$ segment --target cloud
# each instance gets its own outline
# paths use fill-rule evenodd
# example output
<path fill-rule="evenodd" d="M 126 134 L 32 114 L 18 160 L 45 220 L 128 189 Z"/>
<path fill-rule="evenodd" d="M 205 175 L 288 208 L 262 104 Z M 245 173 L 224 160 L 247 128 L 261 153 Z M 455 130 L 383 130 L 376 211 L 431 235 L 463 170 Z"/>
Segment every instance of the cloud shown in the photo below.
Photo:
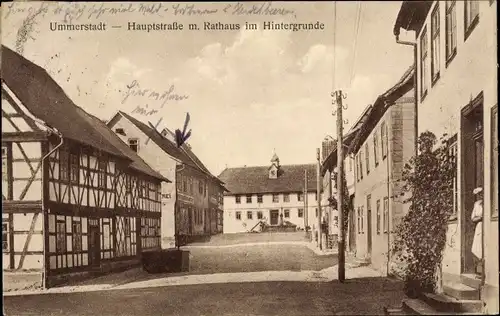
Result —
<path fill-rule="evenodd" d="M 298 62 L 299 67 L 303 73 L 309 73 L 314 72 L 319 73 L 327 71 L 331 74 L 333 70 L 333 63 L 334 59 L 337 68 L 345 62 L 348 56 L 348 51 L 342 47 L 337 47 L 335 50 L 333 45 L 316 44 L 316 45 L 310 47 L 308 51 Z"/>
<path fill-rule="evenodd" d="M 113 62 L 110 66 L 109 70 L 106 76 L 106 82 L 111 83 L 109 84 L 120 86 L 120 88 L 125 84 L 130 82 L 135 79 L 138 79 L 142 77 L 153 70 L 146 68 L 141 68 L 134 64 L 128 59 L 123 57 L 120 57 Z"/>

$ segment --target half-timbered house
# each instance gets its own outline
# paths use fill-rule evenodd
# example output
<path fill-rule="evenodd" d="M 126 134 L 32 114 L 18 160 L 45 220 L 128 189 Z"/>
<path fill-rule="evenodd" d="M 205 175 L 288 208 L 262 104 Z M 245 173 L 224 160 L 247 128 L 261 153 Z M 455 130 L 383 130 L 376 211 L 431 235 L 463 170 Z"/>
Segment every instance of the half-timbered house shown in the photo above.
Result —
<path fill-rule="evenodd" d="M 169 181 L 151 168 L 100 120 L 76 106 L 45 70 L 6 47 L 2 46 L 2 178 L 3 271 L 12 274 L 32 270 L 45 288 L 69 280 L 139 264 L 141 251 L 160 247 L 160 187 L 162 182 Z"/>

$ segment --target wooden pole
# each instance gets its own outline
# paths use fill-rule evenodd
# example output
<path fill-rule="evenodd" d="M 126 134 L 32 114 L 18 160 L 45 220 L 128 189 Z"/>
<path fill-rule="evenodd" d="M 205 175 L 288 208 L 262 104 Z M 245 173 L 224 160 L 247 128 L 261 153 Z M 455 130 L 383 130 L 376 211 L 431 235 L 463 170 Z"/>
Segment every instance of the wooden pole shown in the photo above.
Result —
<path fill-rule="evenodd" d="M 338 255 L 339 264 L 338 275 L 338 279 L 342 284 L 345 280 L 345 231 L 344 227 L 343 204 L 343 172 L 344 174 L 343 165 L 343 139 L 342 98 L 343 98 L 341 89 L 336 92 L 337 114 L 337 187 L 337 208 L 339 215 L 339 226 L 340 230 L 338 246 L 339 250 Z"/>
<path fill-rule="evenodd" d="M 318 230 L 317 228 L 318 236 L 318 245 L 319 249 L 322 249 L 322 231 L 321 227 L 322 223 L 321 200 L 321 173 L 320 150 L 321 149 L 317 148 L 317 194 L 318 216 Z"/>
<path fill-rule="evenodd" d="M 305 170 L 304 181 L 304 191 L 303 195 L 304 209 L 304 228 L 305 230 L 308 225 L 308 208 L 307 203 L 308 187 L 308 183 L 307 178 L 308 180 L 307 173 L 307 169 Z M 307 234 L 307 231 L 306 232 Z"/>

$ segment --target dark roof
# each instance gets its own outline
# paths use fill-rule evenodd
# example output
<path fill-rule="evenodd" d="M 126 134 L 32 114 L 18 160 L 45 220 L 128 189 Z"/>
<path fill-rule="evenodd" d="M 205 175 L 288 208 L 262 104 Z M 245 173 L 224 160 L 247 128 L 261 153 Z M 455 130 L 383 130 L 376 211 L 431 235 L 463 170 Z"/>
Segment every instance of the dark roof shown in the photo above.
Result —
<path fill-rule="evenodd" d="M 181 146 L 182 148 L 177 147 L 177 145 L 168 139 L 164 137 L 156 130 L 123 111 L 119 111 L 118 114 L 121 115 L 127 119 L 140 129 L 141 131 L 153 141 L 165 152 L 176 159 L 189 166 L 195 169 L 200 171 L 215 180 L 219 182 L 221 181 L 212 175 L 196 156 L 188 146 L 184 145 Z M 110 120 L 108 124 L 111 124 L 112 120 Z"/>
<path fill-rule="evenodd" d="M 11 50 L 7 47 L 2 45 L 1 59 L 2 65 L 1 73 L 2 79 L 22 103 L 34 116 L 43 121 L 49 126 L 58 130 L 64 137 L 93 147 L 113 155 L 125 158 L 126 156 L 101 135 L 93 125 L 83 118 L 77 107 L 58 84 L 54 80 L 44 69 Z"/>
<path fill-rule="evenodd" d="M 395 23 L 393 32 L 395 36 L 399 36 L 401 27 L 402 28 L 408 31 L 416 31 L 417 35 L 419 33 L 430 9 L 434 1 L 414 1 L 403 1 Z"/>
<path fill-rule="evenodd" d="M 49 126 L 58 130 L 64 138 L 88 145 L 122 159 L 131 163 L 130 167 L 156 178 L 166 181 L 170 181 L 157 173 L 141 160 L 142 159 L 124 143 L 99 119 L 89 114 L 79 107 L 75 105 L 62 89 L 44 69 L 2 45 L 2 79 L 30 112 L 34 116 L 43 121 Z"/>
<path fill-rule="evenodd" d="M 260 166 L 233 168 L 227 168 L 218 176 L 225 184 L 231 195 L 238 194 L 279 193 L 296 192 L 303 192 L 304 188 L 304 182 L 305 170 L 307 170 L 307 179 L 308 191 L 317 191 L 317 164 L 301 164 L 299 165 L 286 165 L 280 166 L 280 172 L 277 179 L 269 179 L 269 166 Z"/>
<path fill-rule="evenodd" d="M 332 151 L 323 162 L 322 165 L 321 173 L 322 175 L 328 170 L 332 171 L 336 166 L 337 164 L 337 147 L 334 147 Z M 359 130 L 359 127 L 350 130 L 347 134 L 343 136 L 343 143 L 345 148 L 344 153 L 344 157 L 346 156 L 350 153 L 349 150 L 350 146 L 356 135 Z"/>
<path fill-rule="evenodd" d="M 132 161 L 129 167 L 158 179 L 168 182 L 172 182 L 163 176 L 159 173 L 154 170 L 135 152 L 116 135 L 103 121 L 79 108 L 77 109 L 81 114 L 83 118 L 84 116 L 90 124 L 94 125 L 101 135 L 111 143 Z"/>
<path fill-rule="evenodd" d="M 352 152 L 357 152 L 362 142 L 366 139 L 368 135 L 390 106 L 414 87 L 415 77 L 415 66 L 411 65 L 405 72 L 397 83 L 378 97 L 363 122 L 360 130 L 357 134 L 351 145 Z"/>

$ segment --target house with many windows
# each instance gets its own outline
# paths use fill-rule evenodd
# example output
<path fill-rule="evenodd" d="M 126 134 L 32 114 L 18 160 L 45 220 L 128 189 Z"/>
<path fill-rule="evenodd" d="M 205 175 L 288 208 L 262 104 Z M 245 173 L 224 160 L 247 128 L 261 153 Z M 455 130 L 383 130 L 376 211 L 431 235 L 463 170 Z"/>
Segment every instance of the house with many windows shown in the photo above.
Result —
<path fill-rule="evenodd" d="M 32 278 L 32 285 L 50 287 L 70 279 L 118 269 L 139 264 L 142 251 L 160 248 L 160 183 L 169 181 L 150 167 L 100 120 L 77 107 L 45 70 L 6 47 L 2 46 L 2 196 L 3 258 L 4 278 Z"/>
<path fill-rule="evenodd" d="M 367 260 L 373 268 L 380 271 L 384 274 L 388 274 L 390 269 L 391 255 L 390 248 L 393 238 L 393 232 L 408 209 L 408 205 L 403 203 L 401 196 L 402 192 L 401 178 L 404 166 L 414 154 L 415 150 L 414 127 L 415 123 L 414 78 L 414 66 L 406 71 L 402 77 L 394 86 L 378 97 L 367 113 L 352 143 L 351 147 L 355 163 L 355 193 L 354 204 L 356 233 L 355 254 L 357 258 Z"/>
<path fill-rule="evenodd" d="M 175 236 L 179 236 L 183 239 L 181 243 L 207 235 L 215 234 L 221 231 L 221 220 L 222 206 L 219 202 L 224 189 L 223 183 L 211 173 L 193 152 L 189 144 L 185 143 L 180 147 L 176 146 L 175 135 L 171 131 L 165 128 L 161 132 L 130 115 L 120 110 L 106 124 L 143 159 L 153 168 L 166 177 L 173 180 L 173 183 L 164 183 L 162 187 L 162 248 L 171 248 L 175 246 Z"/>
<path fill-rule="evenodd" d="M 299 229 L 303 229 L 307 226 L 314 229 L 318 226 L 317 189 L 317 168 L 316 164 L 298 165 L 281 165 L 278 157 L 275 153 L 269 166 L 258 166 L 234 168 L 227 168 L 219 175 L 219 179 L 224 182 L 228 191 L 224 195 L 224 233 L 234 233 L 245 232 L 259 229 L 259 223 L 263 222 L 271 226 L 279 226 L 286 223 L 294 225 Z M 307 182 L 307 190 L 304 189 Z"/>
<path fill-rule="evenodd" d="M 486 305 L 486 313 L 498 314 L 498 129 L 497 26 L 497 1 L 467 1 L 428 1 L 424 2 L 404 1 L 395 22 L 394 33 L 398 42 L 413 46 L 415 54 L 417 84 L 418 134 L 429 130 L 438 137 L 446 133 L 450 137 L 457 163 L 454 207 L 448 225 L 447 241 L 442 264 L 442 272 L 445 294 L 453 293 L 468 294 L 470 298 L 481 299 Z M 482 242 L 482 258 L 476 258 L 472 251 L 472 246 L 476 224 L 472 222 L 471 216 L 475 199 L 472 191 L 479 186 L 483 191 Z M 412 33 L 410 38 L 400 38 L 402 29 Z"/>

